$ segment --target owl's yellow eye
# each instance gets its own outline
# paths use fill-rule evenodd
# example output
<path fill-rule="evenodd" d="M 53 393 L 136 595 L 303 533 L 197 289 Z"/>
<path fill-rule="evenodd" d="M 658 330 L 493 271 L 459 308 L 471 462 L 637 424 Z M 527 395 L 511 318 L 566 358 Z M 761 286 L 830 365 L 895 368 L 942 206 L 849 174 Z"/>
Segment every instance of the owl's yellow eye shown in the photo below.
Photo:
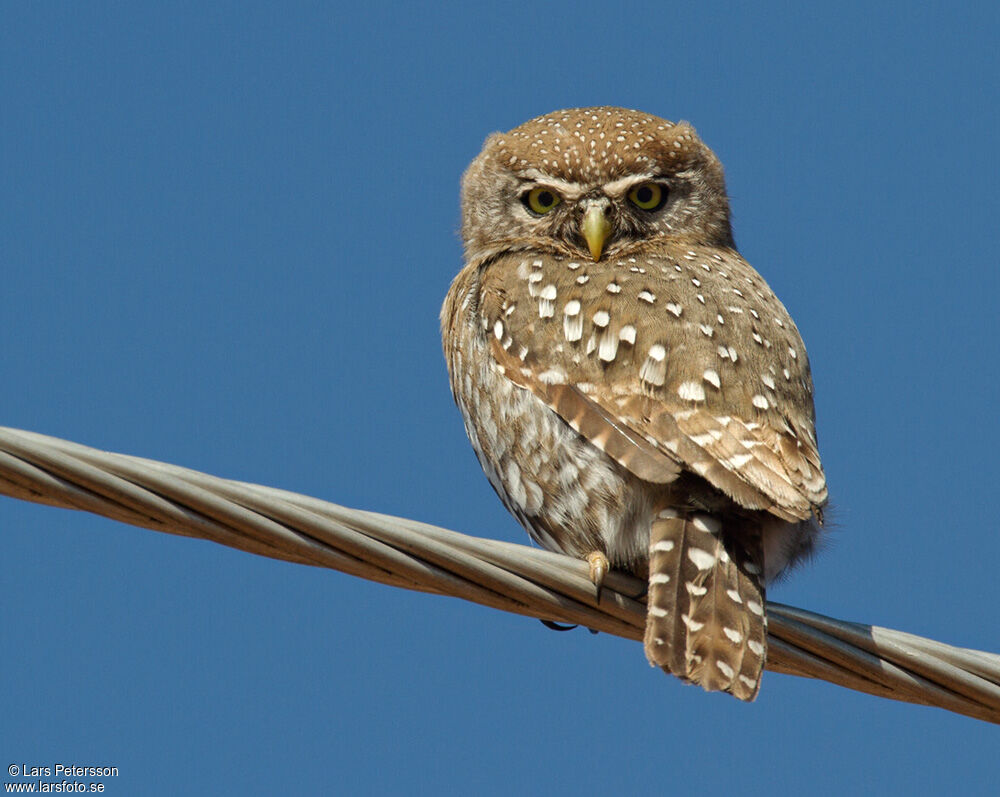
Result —
<path fill-rule="evenodd" d="M 653 211 L 659 209 L 663 205 L 666 198 L 666 192 L 662 186 L 653 182 L 645 182 L 631 189 L 628 194 L 629 201 L 638 208 L 649 211 Z"/>
<path fill-rule="evenodd" d="M 541 215 L 547 213 L 556 207 L 562 200 L 558 194 L 550 189 L 542 187 L 536 187 L 527 193 L 522 199 L 526 206 L 533 212 Z"/>

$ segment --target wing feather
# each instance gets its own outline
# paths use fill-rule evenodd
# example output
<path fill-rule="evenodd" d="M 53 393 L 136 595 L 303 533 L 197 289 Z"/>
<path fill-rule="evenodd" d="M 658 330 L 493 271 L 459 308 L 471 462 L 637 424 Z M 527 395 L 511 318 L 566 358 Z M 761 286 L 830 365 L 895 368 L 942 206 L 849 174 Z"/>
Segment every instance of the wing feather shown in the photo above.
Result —
<path fill-rule="evenodd" d="M 640 259 L 595 264 L 554 256 L 502 255 L 481 266 L 479 312 L 497 367 L 512 381 L 535 394 L 573 428 L 638 477 L 657 484 L 675 480 L 682 469 L 697 474 L 745 508 L 765 510 L 787 521 L 805 520 L 826 502 L 826 485 L 815 442 L 811 382 L 805 348 L 790 317 L 756 272 L 736 253 L 693 247 L 680 259 L 666 251 Z"/>

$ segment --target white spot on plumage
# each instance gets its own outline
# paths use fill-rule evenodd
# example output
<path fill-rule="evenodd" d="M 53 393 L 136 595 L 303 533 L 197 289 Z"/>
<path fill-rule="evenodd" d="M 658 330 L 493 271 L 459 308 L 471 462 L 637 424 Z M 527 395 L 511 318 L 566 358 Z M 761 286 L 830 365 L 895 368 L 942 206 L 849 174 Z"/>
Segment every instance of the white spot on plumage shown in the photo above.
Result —
<path fill-rule="evenodd" d="M 612 362 L 617 354 L 619 338 L 613 334 L 610 329 L 605 331 L 601 338 L 598 350 L 598 357 L 603 361 L 608 362 Z"/>
<path fill-rule="evenodd" d="M 494 334 L 497 340 L 501 340 L 503 336 L 504 330 L 503 324 L 501 320 L 497 320 L 494 325 Z"/>
<path fill-rule="evenodd" d="M 655 553 L 658 552 L 667 553 L 673 550 L 675 546 L 674 540 L 662 540 L 652 546 L 651 551 Z"/>
<path fill-rule="evenodd" d="M 699 514 L 694 517 L 692 521 L 694 528 L 705 533 L 714 534 L 718 534 L 721 530 L 721 523 L 718 519 L 708 515 L 703 515 Z"/>
<path fill-rule="evenodd" d="M 703 448 L 717 441 L 721 437 L 721 433 L 717 430 L 711 430 L 703 434 L 699 434 L 691 435 L 689 439 L 696 445 Z"/>
<path fill-rule="evenodd" d="M 527 500 L 526 492 L 521 480 L 521 474 L 519 466 L 513 459 L 509 459 L 506 464 L 504 475 L 504 485 L 512 501 L 518 506 L 523 508 Z"/>
<path fill-rule="evenodd" d="M 733 589 L 727 589 L 726 593 L 735 603 L 740 604 L 743 602 L 737 590 Z"/>
<path fill-rule="evenodd" d="M 712 369 L 708 369 L 703 372 L 703 379 L 714 387 L 718 389 L 721 387 L 721 381 L 717 372 Z"/>
<path fill-rule="evenodd" d="M 685 381 L 680 384 L 677 389 L 677 394 L 681 399 L 695 401 L 705 401 L 705 391 L 701 384 L 693 381 Z"/>
<path fill-rule="evenodd" d="M 661 386 L 665 383 L 666 369 L 666 350 L 664 346 L 660 344 L 655 344 L 649 348 L 648 355 L 641 368 L 639 373 L 640 379 L 655 386 Z"/>
<path fill-rule="evenodd" d="M 738 470 L 745 466 L 753 457 L 748 454 L 736 454 L 723 461 L 724 466 L 731 470 Z"/>
<path fill-rule="evenodd" d="M 725 662 L 721 660 L 716 660 L 715 662 L 716 666 L 723 675 L 727 678 L 732 679 L 736 673 L 731 666 Z"/>
<path fill-rule="evenodd" d="M 735 644 L 740 644 L 743 639 L 743 635 L 738 631 L 734 629 L 728 627 L 724 627 L 723 630 L 724 635 L 728 638 Z"/>
<path fill-rule="evenodd" d="M 681 305 L 672 302 L 666 304 L 666 309 L 670 312 L 676 317 L 680 317 L 682 313 L 682 309 Z"/>
<path fill-rule="evenodd" d="M 639 293 L 637 298 L 650 304 L 654 304 L 656 300 L 656 296 L 647 290 L 644 290 Z"/>
<path fill-rule="evenodd" d="M 540 290 L 538 294 L 539 304 L 539 318 L 554 317 L 554 301 L 557 295 L 556 285 L 548 284 Z"/>
<path fill-rule="evenodd" d="M 531 516 L 537 515 L 543 504 L 543 493 L 539 486 L 532 481 L 522 478 L 522 482 L 525 490 L 526 498 L 524 505 L 524 509 L 527 514 Z"/>
<path fill-rule="evenodd" d="M 752 405 L 762 410 L 768 410 L 769 404 L 767 398 L 759 394 L 755 394 L 752 398 Z"/>
<path fill-rule="evenodd" d="M 687 552 L 688 558 L 699 570 L 707 570 L 715 566 L 717 559 L 715 555 L 707 551 L 696 548 L 689 548 Z"/>
<path fill-rule="evenodd" d="M 685 585 L 687 592 L 694 597 L 699 597 L 705 595 L 707 592 L 707 587 L 697 585 L 692 582 L 687 582 Z"/>
<path fill-rule="evenodd" d="M 551 368 L 538 374 L 538 379 L 545 384 L 565 384 L 567 380 L 567 374 L 563 369 L 555 367 L 557 368 Z"/>
<path fill-rule="evenodd" d="M 669 582 L 670 578 L 669 574 L 665 573 L 655 573 L 650 575 L 649 582 L 651 585 L 656 584 L 665 584 Z"/>
<path fill-rule="evenodd" d="M 755 640 L 749 640 L 747 644 L 748 647 L 755 655 L 760 656 L 763 654 L 764 650 L 763 645 L 759 642 Z"/>
<path fill-rule="evenodd" d="M 662 607 L 656 606 L 650 606 L 648 609 L 648 614 L 655 617 L 664 617 L 668 615 L 668 610 Z"/>
<path fill-rule="evenodd" d="M 694 633 L 702 629 L 705 624 L 694 620 L 687 614 L 682 614 L 682 620 L 690 632 Z"/>
<path fill-rule="evenodd" d="M 763 616 L 763 608 L 759 602 L 752 600 L 748 600 L 746 605 L 749 610 L 753 613 L 759 616 Z"/>
<path fill-rule="evenodd" d="M 636 328 L 632 325 L 624 325 L 619 332 L 619 339 L 630 344 L 634 344 L 636 339 Z"/>
<path fill-rule="evenodd" d="M 605 310 L 599 310 L 593 314 L 593 323 L 597 326 L 602 328 L 608 326 L 610 319 L 609 313 Z"/>
<path fill-rule="evenodd" d="M 710 326 L 705 324 L 700 324 L 700 329 L 702 333 L 708 337 L 712 337 L 714 333 L 714 329 Z"/>

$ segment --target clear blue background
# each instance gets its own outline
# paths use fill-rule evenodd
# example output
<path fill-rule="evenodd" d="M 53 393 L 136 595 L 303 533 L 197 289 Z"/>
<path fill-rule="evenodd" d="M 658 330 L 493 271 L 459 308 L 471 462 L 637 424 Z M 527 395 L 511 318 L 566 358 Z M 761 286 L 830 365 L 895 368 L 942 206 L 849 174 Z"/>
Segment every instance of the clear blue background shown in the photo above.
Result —
<path fill-rule="evenodd" d="M 814 364 L 821 446 L 839 522 L 826 553 L 770 596 L 837 617 L 886 625 L 967 646 L 1000 652 L 997 513 L 1000 385 L 998 323 L 1000 16 L 997 4 L 503 3 L 482 11 L 474 5 L 235 3 L 5 3 L 0 14 L 0 423 L 511 541 L 527 539 L 497 501 L 475 461 L 448 391 L 436 317 L 460 261 L 458 179 L 487 134 L 559 107 L 614 103 L 693 122 L 726 165 L 738 243 L 797 318 Z M 555 634 L 524 618 L 117 524 L 106 519 L 0 498 L 0 754 L 4 763 L 118 765 L 109 794 L 241 793 L 700 794 L 995 793 L 1000 733 L 994 725 L 774 674 L 753 706 L 684 686 L 647 666 L 639 644 L 583 632 Z"/>

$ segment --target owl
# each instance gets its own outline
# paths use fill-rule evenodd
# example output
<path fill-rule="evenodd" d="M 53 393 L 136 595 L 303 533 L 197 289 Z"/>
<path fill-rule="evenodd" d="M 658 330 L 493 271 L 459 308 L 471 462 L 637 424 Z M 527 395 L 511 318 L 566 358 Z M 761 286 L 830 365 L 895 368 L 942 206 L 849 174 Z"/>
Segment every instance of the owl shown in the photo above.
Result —
<path fill-rule="evenodd" d="M 648 579 L 645 651 L 650 663 L 689 682 L 751 701 L 757 695 L 766 658 L 765 586 L 812 551 L 817 542 L 827 490 L 817 446 L 810 369 L 801 336 L 782 303 L 734 247 L 722 166 L 691 126 L 612 106 L 556 111 L 489 138 L 462 178 L 462 218 L 465 264 L 449 289 L 440 318 L 451 387 L 477 457 L 503 503 L 539 545 L 587 560 L 597 589 L 609 567 Z"/>

